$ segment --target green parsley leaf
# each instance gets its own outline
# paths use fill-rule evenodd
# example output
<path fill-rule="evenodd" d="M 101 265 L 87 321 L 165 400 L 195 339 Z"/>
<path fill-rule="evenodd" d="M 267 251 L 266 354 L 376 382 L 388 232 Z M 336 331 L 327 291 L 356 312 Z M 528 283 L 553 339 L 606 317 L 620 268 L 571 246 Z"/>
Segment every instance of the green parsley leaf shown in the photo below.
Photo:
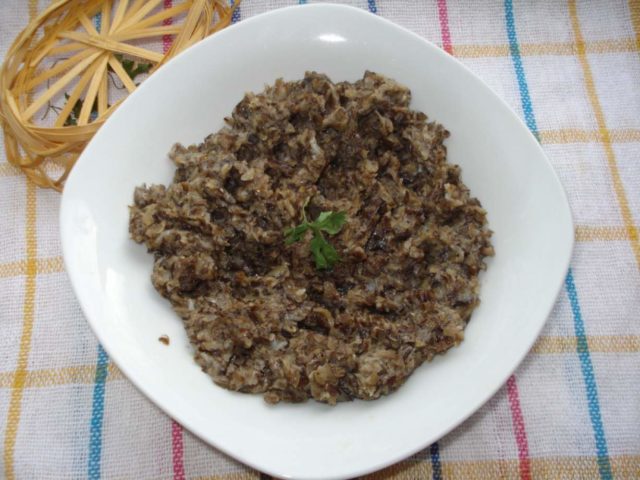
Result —
<path fill-rule="evenodd" d="M 310 248 L 315 260 L 316 269 L 330 269 L 341 259 L 333 246 L 324 238 L 323 231 L 330 235 L 334 235 L 338 233 L 346 222 L 346 213 L 329 211 L 321 212 L 316 220 L 312 222 L 308 222 L 304 210 L 308 201 L 303 208 L 303 221 L 301 224 L 289 229 L 284 232 L 285 238 L 285 243 L 289 245 L 301 240 L 309 229 L 313 232 L 313 237 L 310 243 Z"/>
<path fill-rule="evenodd" d="M 328 262 L 327 258 L 323 255 L 323 241 L 325 242 L 327 241 L 319 237 L 314 237 L 310 243 L 310 247 L 315 260 L 316 268 L 319 269 L 326 269 L 328 266 Z"/>
<path fill-rule="evenodd" d="M 301 240 L 304 234 L 308 229 L 309 227 L 307 223 L 302 224 L 292 228 L 285 231 L 286 240 L 286 244 L 289 245 L 296 242 Z"/>
<path fill-rule="evenodd" d="M 326 269 L 331 267 L 340 260 L 340 258 L 334 247 L 324 239 L 322 235 L 314 236 L 310 243 L 310 247 L 313 254 L 317 270 L 318 269 Z"/>
<path fill-rule="evenodd" d="M 335 248 L 322 237 L 318 237 L 322 239 L 320 247 L 322 254 L 326 260 L 327 264 L 331 267 L 340 260 L 340 258 Z"/>
<path fill-rule="evenodd" d="M 314 223 L 317 228 L 330 234 L 330 235 L 334 235 L 338 233 L 346 222 L 346 212 L 330 212 L 322 212 L 318 217 Z"/>

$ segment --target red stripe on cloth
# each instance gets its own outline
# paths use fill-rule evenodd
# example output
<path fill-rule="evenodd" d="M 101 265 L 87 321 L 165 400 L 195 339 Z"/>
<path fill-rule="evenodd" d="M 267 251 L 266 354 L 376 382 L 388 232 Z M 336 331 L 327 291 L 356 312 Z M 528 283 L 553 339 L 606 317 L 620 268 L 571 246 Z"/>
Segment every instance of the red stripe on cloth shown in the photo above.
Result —
<path fill-rule="evenodd" d="M 162 42 L 163 40 L 163 53 L 166 54 L 170 50 L 172 43 L 173 39 L 172 35 L 166 34 L 168 35 L 163 35 Z M 164 9 L 168 9 L 172 7 L 172 0 L 164 0 Z M 163 20 L 163 25 L 171 25 L 173 20 L 171 17 Z"/>
<path fill-rule="evenodd" d="M 446 0 L 438 0 L 437 3 L 440 25 L 443 48 L 448 54 L 453 54 L 452 44 L 450 35 L 449 26 L 447 4 Z"/>
<path fill-rule="evenodd" d="M 172 420 L 172 449 L 173 471 L 173 476 L 174 480 L 185 480 L 184 461 L 183 429 L 178 423 Z"/>
<path fill-rule="evenodd" d="M 527 436 L 519 398 L 517 383 L 514 374 L 507 380 L 507 389 L 512 419 L 518 452 L 519 466 L 520 476 L 521 480 L 531 480 L 531 469 L 528 446 Z"/>

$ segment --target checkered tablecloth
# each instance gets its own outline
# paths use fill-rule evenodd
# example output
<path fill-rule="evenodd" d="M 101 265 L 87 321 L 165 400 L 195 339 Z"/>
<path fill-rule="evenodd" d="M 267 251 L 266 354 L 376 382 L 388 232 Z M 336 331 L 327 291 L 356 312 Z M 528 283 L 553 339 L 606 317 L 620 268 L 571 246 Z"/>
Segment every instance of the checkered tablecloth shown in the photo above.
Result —
<path fill-rule="evenodd" d="M 637 224 L 640 220 L 640 1 L 564 1 L 353 0 L 346 2 L 387 18 L 427 38 L 464 62 L 514 108 L 541 143 L 567 191 L 575 221 L 576 248 L 563 288 L 541 337 L 515 374 L 491 400 L 459 428 L 410 459 L 366 478 L 373 479 L 485 479 L 504 478 L 539 479 L 640 479 L 640 242 Z M 75 299 L 63 267 L 58 232 L 59 193 L 36 189 L 0 155 L 0 435 L 1 439 L 0 475 L 8 479 L 258 479 L 263 477 L 198 440 L 153 406 L 112 364 L 91 333 Z M 47 3 L 32 0 L 0 0 L 0 56 L 29 19 Z M 295 4 L 296 0 L 244 0 L 234 18 L 235 22 L 273 8 Z"/>

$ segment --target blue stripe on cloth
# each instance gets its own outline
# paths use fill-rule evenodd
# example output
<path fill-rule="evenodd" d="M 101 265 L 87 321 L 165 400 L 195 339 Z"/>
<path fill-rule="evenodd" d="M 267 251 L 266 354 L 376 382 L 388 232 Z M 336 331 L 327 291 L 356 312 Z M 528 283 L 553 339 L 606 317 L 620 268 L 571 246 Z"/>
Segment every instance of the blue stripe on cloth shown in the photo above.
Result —
<path fill-rule="evenodd" d="M 522 108 L 527 126 L 534 136 L 539 140 L 538 130 L 534 114 L 522 61 L 521 55 L 516 33 L 512 0 L 505 0 L 505 6 L 506 24 L 509 43 L 510 51 L 516 74 L 519 87 Z"/>
<path fill-rule="evenodd" d="M 597 386 L 587 341 L 585 329 L 573 276 L 570 268 L 565 280 L 565 284 L 573 315 L 575 335 L 577 340 L 577 351 L 579 358 L 587 395 L 589 413 L 595 439 L 597 455 L 597 462 L 601 479 L 606 480 L 613 479 L 607 444 L 600 409 Z"/>
<path fill-rule="evenodd" d="M 241 8 L 239 5 L 234 11 L 232 15 L 231 22 L 233 25 L 241 20 Z M 236 2 L 234 0 L 230 0 L 229 3 L 232 7 L 235 3 Z"/>
<path fill-rule="evenodd" d="M 376 1 L 374 0 L 368 0 L 368 8 L 371 13 L 377 14 L 377 10 Z"/>
<path fill-rule="evenodd" d="M 440 457 L 439 444 L 436 442 L 430 446 L 430 457 L 432 469 L 432 480 L 442 480 L 442 469 Z"/>
<path fill-rule="evenodd" d="M 575 334 L 577 341 L 577 352 L 580 360 L 583 378 L 586 386 L 589 415 L 594 432 L 600 477 L 604 480 L 612 479 L 611 467 L 605 434 L 602 421 L 595 377 L 587 342 L 585 330 L 571 268 L 566 275 L 565 283 L 573 314 Z M 510 51 L 518 82 L 522 106 L 527 126 L 534 135 L 539 140 L 538 130 L 524 70 L 516 33 L 512 0 L 505 0 L 505 15 Z"/>
<path fill-rule="evenodd" d="M 105 385 L 108 372 L 108 357 L 101 345 L 98 345 L 98 354 L 93 395 L 92 410 L 90 429 L 89 459 L 88 466 L 88 476 L 89 480 L 98 480 L 100 477 L 101 461 L 102 439 L 102 430 L 104 410 Z"/>
<path fill-rule="evenodd" d="M 307 4 L 307 0 L 299 0 L 299 5 L 302 5 Z"/>

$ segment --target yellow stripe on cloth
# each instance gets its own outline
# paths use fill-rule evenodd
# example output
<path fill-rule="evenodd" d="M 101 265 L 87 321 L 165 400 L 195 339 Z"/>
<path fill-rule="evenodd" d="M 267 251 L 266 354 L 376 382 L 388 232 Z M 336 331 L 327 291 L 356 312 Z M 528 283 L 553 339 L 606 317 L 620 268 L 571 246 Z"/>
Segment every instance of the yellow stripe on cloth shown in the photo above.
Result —
<path fill-rule="evenodd" d="M 28 3 L 28 12 L 30 20 L 34 20 L 38 13 L 38 0 L 29 0 Z"/>
<path fill-rule="evenodd" d="M 4 444 L 4 456 L 5 476 L 7 480 L 15 479 L 14 462 L 15 446 L 21 411 L 21 404 L 27 376 L 28 361 L 30 353 L 34 319 L 34 310 L 36 286 L 37 266 L 36 209 L 36 188 L 34 184 L 27 181 L 26 218 L 26 272 L 22 331 L 16 369 L 14 375 L 6 425 Z"/>
<path fill-rule="evenodd" d="M 602 226 L 581 226 L 579 225 L 575 227 L 575 238 L 577 242 L 604 241 L 625 241 L 629 240 L 628 230 L 624 227 Z"/>
<path fill-rule="evenodd" d="M 23 388 L 42 388 L 72 384 L 91 384 L 95 381 L 96 365 L 80 365 L 76 366 L 27 371 L 23 381 Z M 601 353 L 640 353 L 640 335 L 604 335 L 602 336 L 588 336 L 587 341 L 590 351 Z M 532 353 L 543 354 L 560 354 L 569 353 L 574 354 L 576 350 L 576 337 L 546 336 L 541 336 L 532 349 Z M 0 388 L 12 388 L 16 372 L 0 372 Z M 110 363 L 108 367 L 107 381 L 123 380 L 124 376 L 114 364 Z"/>
<path fill-rule="evenodd" d="M 457 45 L 452 45 L 453 55 L 460 58 L 488 58 L 507 57 L 512 54 L 508 44 L 492 45 L 469 45 L 459 44 Z M 520 43 L 520 55 L 527 56 L 558 55 L 576 55 L 578 47 L 575 43 L 569 42 L 550 42 L 548 43 Z M 640 46 L 637 45 L 636 39 L 632 38 L 624 38 L 613 40 L 596 40 L 585 45 L 587 53 L 599 54 L 627 52 L 634 52 L 640 50 Z"/>
<path fill-rule="evenodd" d="M 510 56 L 510 46 L 507 44 L 488 44 L 484 45 L 464 44 L 452 45 L 453 55 L 460 58 L 481 58 L 504 57 Z M 568 42 L 549 42 L 547 43 L 523 43 L 519 44 L 521 56 L 543 56 L 548 55 L 567 56 L 576 54 L 578 47 L 576 43 Z M 603 54 L 627 52 L 632 52 L 640 50 L 640 46 L 637 45 L 636 39 L 632 38 L 625 38 L 621 39 L 612 39 L 593 41 L 585 45 L 586 52 L 590 54 Z"/>
<path fill-rule="evenodd" d="M 64 267 L 62 257 L 49 257 L 51 258 L 36 259 L 36 274 L 45 274 L 58 273 L 64 271 Z M 0 264 L 0 278 L 18 276 L 27 274 L 27 267 L 28 261 L 24 260 L 12 262 Z"/>
<path fill-rule="evenodd" d="M 573 457 L 564 457 L 530 458 L 531 478 L 538 479 L 552 479 L 561 478 L 565 480 L 582 480 L 588 478 L 599 478 L 597 457 Z M 512 459 L 506 460 L 499 459 L 495 460 L 461 461 L 448 461 L 442 462 L 442 478 L 476 480 L 520 478 L 519 463 L 518 459 Z M 361 480 L 408 480 L 432 478 L 432 468 L 428 461 L 406 461 L 366 476 L 361 477 Z M 640 455 L 620 455 L 610 457 L 612 468 L 615 478 L 625 479 L 640 478 Z"/>
<path fill-rule="evenodd" d="M 636 48 L 640 53 L 640 2 L 637 0 L 630 0 L 628 1 L 632 25 L 635 32 L 635 38 Z"/>
<path fill-rule="evenodd" d="M 194 480 L 260 480 L 261 476 L 258 472 L 251 471 L 249 472 L 236 472 L 217 475 L 196 477 Z"/>
<path fill-rule="evenodd" d="M 432 478 L 432 467 L 431 462 L 407 460 L 407 461 L 398 463 L 377 472 L 361 477 L 360 480 L 404 480 L 427 479 Z"/>
<path fill-rule="evenodd" d="M 605 151 L 615 193 L 620 207 L 621 214 L 638 267 L 640 268 L 640 240 L 635 226 L 618 167 L 609 132 L 607 128 L 602 108 L 597 94 L 591 69 L 587 57 L 584 39 L 580 28 L 575 0 L 569 0 L 569 12 L 577 46 L 579 60 L 582 68 L 588 96 L 597 121 L 599 131 Z"/>
<path fill-rule="evenodd" d="M 640 336 L 636 335 L 599 335 L 597 336 L 587 336 L 587 342 L 590 352 L 605 353 L 640 353 Z M 577 349 L 577 342 L 576 337 L 542 336 L 537 341 L 530 352 L 538 354 L 556 354 L 575 353 Z"/>
<path fill-rule="evenodd" d="M 599 130 L 587 130 L 571 128 L 551 130 L 543 130 L 539 131 L 540 141 L 544 144 L 560 144 L 583 143 L 590 143 L 603 142 Z M 618 143 L 640 142 L 640 129 L 618 129 L 609 131 L 609 138 L 611 142 Z M 0 166 L 0 177 L 13 177 L 22 175 L 22 171 L 18 168 L 8 163 L 2 163 Z M 487 49 L 495 48 L 491 46 L 479 47 L 476 48 Z M 508 45 L 503 47 L 508 50 Z"/>
<path fill-rule="evenodd" d="M 620 226 L 599 226 L 577 225 L 575 228 L 575 238 L 577 242 L 610 241 L 628 241 L 629 237 L 627 228 Z M 64 272 L 64 265 L 62 257 L 56 257 L 40 258 L 36 259 L 36 274 L 41 275 Z M 27 274 L 27 260 L 16 261 L 0 264 L 0 278 L 20 276 Z"/>
<path fill-rule="evenodd" d="M 588 143 L 603 142 L 599 130 L 589 130 L 575 129 L 567 128 L 569 129 L 549 130 L 543 130 L 539 131 L 539 135 L 541 143 L 546 144 L 561 144 Z M 619 143 L 640 142 L 640 130 L 636 129 L 620 129 L 610 131 L 609 137 L 612 142 Z"/>
<path fill-rule="evenodd" d="M 24 388 L 39 388 L 73 384 L 93 384 L 95 380 L 96 370 L 96 365 L 81 365 L 77 366 L 29 371 L 26 376 L 24 383 Z M 5 388 L 10 387 L 13 383 L 15 372 L 0 372 L 0 388 Z M 109 381 L 120 380 L 124 378 L 122 374 L 114 364 L 109 364 L 107 378 Z"/>
<path fill-rule="evenodd" d="M 15 480 L 14 460 L 16 440 L 20 418 L 22 400 L 28 365 L 33 330 L 37 267 L 37 234 L 36 230 L 37 210 L 36 186 L 32 183 L 26 180 L 26 252 L 27 256 L 22 331 L 16 369 L 14 375 L 5 431 L 3 459 L 6 480 Z M 38 0 L 28 0 L 28 9 L 30 21 L 36 18 L 38 7 Z"/>
<path fill-rule="evenodd" d="M 18 176 L 22 173 L 20 169 L 11 164 L 7 162 L 0 164 L 0 177 Z"/>

